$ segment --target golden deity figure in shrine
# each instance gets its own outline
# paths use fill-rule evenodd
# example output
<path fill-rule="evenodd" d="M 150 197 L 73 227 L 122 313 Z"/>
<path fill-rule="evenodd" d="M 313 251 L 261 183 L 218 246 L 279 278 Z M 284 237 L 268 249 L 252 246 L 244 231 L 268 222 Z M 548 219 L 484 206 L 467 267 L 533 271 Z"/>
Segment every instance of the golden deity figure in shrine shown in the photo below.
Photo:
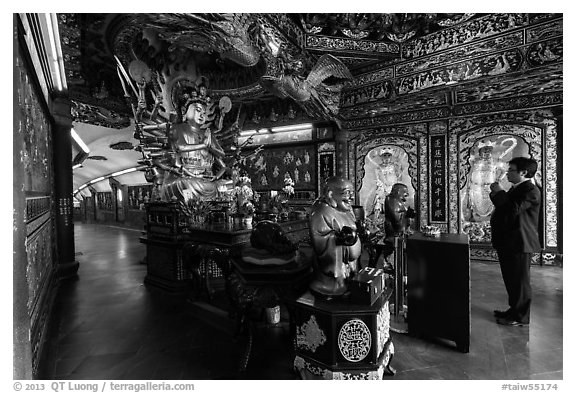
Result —
<path fill-rule="evenodd" d="M 175 152 L 174 163 L 176 167 L 181 169 L 181 173 L 170 172 L 164 179 L 163 186 L 164 199 L 169 200 L 174 198 L 186 200 L 191 199 L 212 199 L 218 195 L 219 190 L 223 190 L 231 187 L 232 180 L 220 180 L 226 168 L 222 158 L 226 155 L 210 129 L 207 125 L 207 108 L 210 103 L 210 99 L 207 95 L 205 86 L 200 84 L 197 88 L 191 87 L 183 89 L 176 112 L 181 116 L 181 120 L 173 124 L 168 134 L 169 146 Z M 214 163 L 218 166 L 218 173 L 213 173 Z"/>
<path fill-rule="evenodd" d="M 388 146 L 380 150 L 381 163 L 377 166 L 376 173 L 376 192 L 372 206 L 372 211 L 374 214 L 376 220 L 384 210 L 384 205 L 386 197 L 391 192 L 393 185 L 401 181 L 402 179 L 402 169 L 397 160 L 393 159 L 394 150 Z"/>
<path fill-rule="evenodd" d="M 489 197 L 490 191 L 490 185 L 494 182 L 503 180 L 507 170 L 506 164 L 497 157 L 493 157 L 493 151 L 496 141 L 487 140 L 486 142 L 481 141 L 478 146 L 478 155 L 472 160 L 467 189 L 467 193 L 463 207 L 465 220 L 473 222 L 481 222 L 489 220 L 494 207 Z"/>

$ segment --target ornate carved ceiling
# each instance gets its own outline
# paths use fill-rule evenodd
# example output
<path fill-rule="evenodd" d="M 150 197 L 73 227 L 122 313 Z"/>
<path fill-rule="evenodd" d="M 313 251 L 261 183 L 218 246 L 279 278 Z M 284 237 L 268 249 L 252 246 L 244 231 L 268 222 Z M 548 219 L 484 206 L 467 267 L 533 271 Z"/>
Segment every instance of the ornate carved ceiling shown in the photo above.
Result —
<path fill-rule="evenodd" d="M 207 77 L 213 97 L 228 95 L 236 106 L 242 104 L 242 119 L 252 125 L 281 120 L 326 119 L 343 121 L 365 117 L 379 116 L 389 111 L 451 105 L 457 100 L 469 101 L 480 77 L 492 78 L 506 74 L 530 72 L 538 75 L 532 68 L 548 64 L 562 58 L 562 18 L 556 14 L 350 14 L 58 14 L 69 91 L 77 121 L 119 129 L 128 126 L 132 114 L 119 78 L 114 55 L 127 68 L 134 59 L 144 60 L 156 78 L 160 75 L 184 74 Z M 467 81 L 471 83 L 448 102 L 447 96 L 439 87 Z"/>

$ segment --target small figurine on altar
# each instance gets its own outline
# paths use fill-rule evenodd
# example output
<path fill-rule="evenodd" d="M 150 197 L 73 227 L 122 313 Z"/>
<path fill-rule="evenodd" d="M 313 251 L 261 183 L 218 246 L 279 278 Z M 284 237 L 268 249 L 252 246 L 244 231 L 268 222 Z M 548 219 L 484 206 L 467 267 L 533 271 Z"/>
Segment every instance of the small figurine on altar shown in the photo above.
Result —
<path fill-rule="evenodd" d="M 407 186 L 401 183 L 397 183 L 392 186 L 392 190 L 385 200 L 385 225 L 386 239 L 389 239 L 400 236 L 413 234 L 409 225 L 410 219 L 415 217 L 415 213 L 413 209 L 405 204 L 409 195 Z"/>
<path fill-rule="evenodd" d="M 315 267 L 314 277 L 309 287 L 314 293 L 329 297 L 344 295 L 347 290 L 346 280 L 358 270 L 358 259 L 361 253 L 361 244 L 357 234 L 356 219 L 352 209 L 353 185 L 349 180 L 337 176 L 326 179 L 322 197 L 315 201 L 312 207 L 309 220 L 309 229 L 313 248 L 317 256 L 317 263 Z"/>

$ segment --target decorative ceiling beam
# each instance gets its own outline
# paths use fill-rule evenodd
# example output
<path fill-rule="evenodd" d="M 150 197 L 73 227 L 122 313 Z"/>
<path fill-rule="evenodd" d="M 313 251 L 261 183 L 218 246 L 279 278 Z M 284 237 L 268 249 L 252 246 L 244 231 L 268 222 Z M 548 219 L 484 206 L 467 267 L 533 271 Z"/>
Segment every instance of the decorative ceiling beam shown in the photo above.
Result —
<path fill-rule="evenodd" d="M 387 59 L 400 58 L 400 44 L 379 41 L 359 40 L 355 39 L 326 36 L 313 35 L 307 34 L 306 37 L 305 47 L 307 50 L 321 52 L 341 53 L 346 55 L 357 54 L 367 58 Z"/>

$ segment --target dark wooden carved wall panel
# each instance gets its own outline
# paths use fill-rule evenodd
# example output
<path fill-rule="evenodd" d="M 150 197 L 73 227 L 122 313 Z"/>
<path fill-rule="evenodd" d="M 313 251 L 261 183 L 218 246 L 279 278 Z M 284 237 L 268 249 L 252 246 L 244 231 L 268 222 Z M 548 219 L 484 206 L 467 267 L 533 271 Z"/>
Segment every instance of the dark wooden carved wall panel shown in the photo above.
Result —
<path fill-rule="evenodd" d="M 347 85 L 342 96 L 342 126 L 348 135 L 349 146 L 348 175 L 355 180 L 360 203 L 367 203 L 361 192 L 365 157 L 370 149 L 384 145 L 402 146 L 407 130 L 421 126 L 427 135 L 428 146 L 419 145 L 419 168 L 426 168 L 430 176 L 419 183 L 420 217 L 421 224 L 435 224 L 444 232 L 469 234 L 472 246 L 472 259 L 496 260 L 490 245 L 489 211 L 482 211 L 480 199 L 468 204 L 470 193 L 476 192 L 471 181 L 481 144 L 493 144 L 493 157 L 502 171 L 509 158 L 519 155 L 532 156 L 540 162 L 541 167 L 536 180 L 543 190 L 543 260 L 549 261 L 561 256 L 562 219 L 560 215 L 559 189 L 561 182 L 559 140 L 563 100 L 563 37 L 562 14 L 492 14 L 417 39 L 402 48 L 403 60 L 379 69 L 372 69 L 360 75 Z M 369 150 L 357 148 L 365 145 L 359 134 L 371 139 Z M 380 91 L 390 90 L 391 84 L 393 92 L 390 99 Z M 435 161 L 444 149 L 444 163 Z M 443 202 L 440 196 L 446 194 Z"/>
<path fill-rule="evenodd" d="M 448 118 L 452 115 L 469 115 L 475 113 L 488 113 L 509 108 L 522 109 L 529 105 L 522 96 L 534 96 L 530 104 L 539 106 L 561 104 L 563 49 L 562 14 L 540 16 L 533 14 L 513 14 L 491 14 L 414 40 L 402 47 L 403 60 L 356 76 L 353 82 L 347 84 L 341 98 L 342 106 L 341 115 L 345 120 L 342 124 L 344 129 L 353 130 L 406 122 L 410 123 Z"/>
<path fill-rule="evenodd" d="M 384 149 L 392 149 L 393 159 L 399 169 L 394 179 L 407 185 L 410 193 L 409 204 L 414 207 L 418 215 L 418 227 L 428 223 L 428 205 L 427 201 L 428 189 L 428 168 L 427 164 L 428 144 L 427 124 L 414 124 L 414 125 L 390 127 L 351 134 L 348 143 L 348 160 L 349 164 L 348 177 L 355 185 L 356 193 L 356 203 L 364 206 L 367 217 L 374 211 L 374 203 L 376 191 L 376 179 L 378 171 L 386 170 L 378 158 Z"/>
<path fill-rule="evenodd" d="M 27 62 L 20 52 L 15 60 L 17 73 L 14 82 L 15 93 L 18 97 L 13 109 L 20 112 L 15 115 L 20 121 L 14 135 L 15 156 L 20 157 L 23 170 L 23 182 L 21 190 L 25 199 L 24 221 L 26 234 L 24 247 L 26 255 L 21 261 L 26 260 L 26 277 L 18 277 L 27 281 L 27 301 L 26 305 L 30 322 L 30 330 L 29 334 L 31 350 L 32 372 L 36 373 L 47 329 L 47 323 L 55 287 L 56 258 L 55 252 L 54 201 L 53 193 L 54 185 L 52 136 L 53 128 L 45 103 L 37 83 L 28 69 Z M 16 292 L 15 296 L 25 296 Z"/>
<path fill-rule="evenodd" d="M 317 183 L 316 164 L 316 148 L 314 144 L 298 146 L 271 147 L 263 149 L 255 159 L 249 161 L 246 169 L 252 181 L 252 185 L 255 190 L 281 190 L 284 186 L 284 177 L 289 176 L 294 182 L 295 190 L 316 190 Z"/>
<path fill-rule="evenodd" d="M 478 147 L 487 144 L 493 145 L 493 170 L 498 171 L 498 164 L 504 172 L 507 167 L 505 163 L 515 156 L 527 156 L 536 159 L 539 163 L 540 167 L 535 177 L 536 184 L 542 189 L 543 213 L 543 245 L 546 253 L 558 253 L 558 234 L 560 225 L 558 213 L 559 208 L 558 187 L 558 142 L 557 123 L 552 110 L 534 110 L 528 111 L 453 119 L 450 123 L 449 150 L 450 164 L 454 170 L 449 171 L 450 195 L 449 201 L 450 211 L 450 232 L 469 233 L 471 245 L 490 245 L 489 210 L 485 219 L 478 219 L 466 209 L 469 207 L 470 179 L 474 169 L 474 162 L 477 158 Z M 494 251 L 488 248 L 480 248 L 478 258 L 497 260 Z M 502 182 L 506 186 L 506 179 Z"/>

